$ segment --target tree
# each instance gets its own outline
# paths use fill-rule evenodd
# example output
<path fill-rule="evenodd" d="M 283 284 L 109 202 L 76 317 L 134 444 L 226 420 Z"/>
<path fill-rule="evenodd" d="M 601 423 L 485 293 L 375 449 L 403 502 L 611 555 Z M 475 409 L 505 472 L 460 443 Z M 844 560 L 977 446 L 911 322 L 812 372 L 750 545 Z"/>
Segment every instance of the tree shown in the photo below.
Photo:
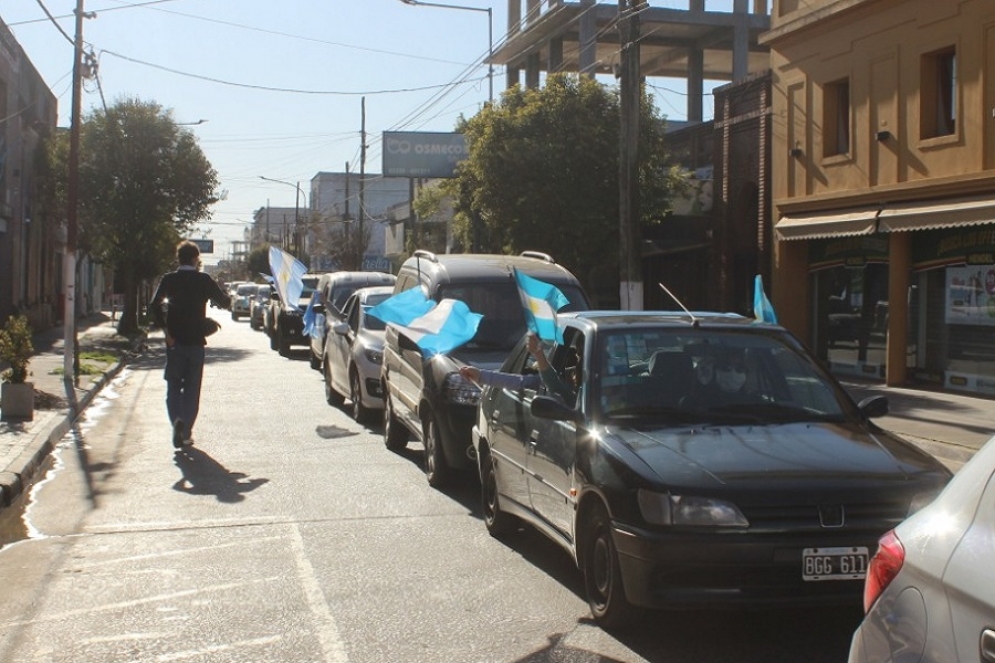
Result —
<path fill-rule="evenodd" d="M 542 89 L 511 88 L 498 103 L 487 107 L 460 127 L 468 142 L 470 156 L 458 167 L 456 178 L 442 185 L 455 200 L 454 232 L 463 246 L 504 254 L 536 249 L 550 254 L 576 274 L 591 294 L 618 301 L 619 194 L 618 173 L 620 116 L 618 93 L 589 78 L 559 74 L 550 76 Z M 658 117 L 650 99 L 644 96 L 641 112 L 640 165 L 642 223 L 659 222 L 666 213 L 672 189 L 679 184 L 677 169 L 668 165 L 664 142 L 665 121 Z"/>
<path fill-rule="evenodd" d="M 139 284 L 166 271 L 173 261 L 176 244 L 191 231 L 195 223 L 209 217 L 209 207 L 220 199 L 217 174 L 199 147 L 192 132 L 177 125 L 170 112 L 151 102 L 128 98 L 107 109 L 94 111 L 83 123 L 79 170 L 80 192 L 80 247 L 100 262 L 112 267 L 124 290 L 124 305 L 118 328 L 122 335 L 138 331 L 138 298 Z"/>

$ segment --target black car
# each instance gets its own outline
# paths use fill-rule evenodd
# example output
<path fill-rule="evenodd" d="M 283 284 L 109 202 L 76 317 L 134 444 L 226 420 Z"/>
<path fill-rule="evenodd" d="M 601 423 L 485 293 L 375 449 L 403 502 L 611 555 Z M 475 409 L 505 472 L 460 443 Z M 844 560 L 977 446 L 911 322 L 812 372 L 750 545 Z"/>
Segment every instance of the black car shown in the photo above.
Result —
<path fill-rule="evenodd" d="M 473 436 L 481 480 L 485 524 L 493 535 L 508 535 L 524 520 L 564 547 L 580 567 L 592 613 L 605 627 L 625 626 L 642 608 L 716 607 L 724 605 L 847 604 L 859 609 L 869 556 L 881 535 L 938 494 L 952 474 L 937 461 L 910 443 L 879 429 L 869 418 L 887 413 L 887 400 L 877 395 L 857 405 L 793 335 L 781 327 L 730 314 L 599 311 L 561 315 L 565 342 L 550 349 L 550 362 L 557 371 L 579 353 L 579 384 L 574 403 L 552 396 L 536 381 L 534 361 L 520 342 L 502 370 L 523 375 L 521 389 L 484 387 Z"/>
<path fill-rule="evenodd" d="M 267 332 L 270 337 L 270 345 L 271 349 L 277 350 L 281 356 L 289 356 L 292 346 L 310 346 L 310 337 L 304 334 L 304 326 L 303 315 L 308 306 L 317 287 L 320 275 L 312 274 L 305 274 L 302 278 L 302 289 L 297 302 L 283 302 L 275 288 L 265 323 Z"/>

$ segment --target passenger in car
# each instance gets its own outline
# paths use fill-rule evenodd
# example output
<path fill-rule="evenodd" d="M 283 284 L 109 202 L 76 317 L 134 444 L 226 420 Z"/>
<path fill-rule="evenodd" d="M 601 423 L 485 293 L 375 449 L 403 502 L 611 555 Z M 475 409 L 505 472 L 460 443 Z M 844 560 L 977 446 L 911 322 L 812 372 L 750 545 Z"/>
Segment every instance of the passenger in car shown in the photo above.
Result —
<path fill-rule="evenodd" d="M 468 364 L 460 368 L 461 376 L 481 386 L 494 386 L 499 388 L 516 390 L 525 389 L 537 390 L 542 384 L 552 394 L 561 398 L 566 404 L 574 405 L 581 380 L 581 366 L 580 355 L 576 347 L 568 347 L 563 379 L 556 371 L 549 362 L 543 350 L 541 341 L 534 333 L 528 333 L 527 347 L 536 362 L 539 374 L 522 374 L 482 369 Z"/>

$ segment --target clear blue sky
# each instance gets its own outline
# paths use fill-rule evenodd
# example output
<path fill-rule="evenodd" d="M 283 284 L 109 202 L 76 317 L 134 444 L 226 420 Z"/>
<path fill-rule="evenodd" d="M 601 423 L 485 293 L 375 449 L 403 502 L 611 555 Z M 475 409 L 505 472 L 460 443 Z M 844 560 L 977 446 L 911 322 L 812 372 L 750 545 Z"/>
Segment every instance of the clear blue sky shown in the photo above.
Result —
<path fill-rule="evenodd" d="M 190 127 L 219 176 L 228 198 L 215 206 L 211 220 L 202 224 L 203 236 L 215 238 L 216 256 L 204 258 L 210 264 L 229 253 L 231 240 L 240 240 L 256 209 L 268 205 L 294 207 L 297 181 L 307 194 L 311 177 L 319 171 L 359 170 L 363 97 L 366 105 L 367 173 L 381 173 L 381 136 L 383 131 L 452 131 L 460 114 L 472 117 L 487 100 L 488 17 L 486 12 L 409 5 L 397 0 L 86 0 L 84 9 L 97 17 L 84 21 L 83 39 L 99 60 L 99 81 L 85 81 L 83 113 L 126 97 L 155 102 L 172 111 L 177 122 L 207 121 Z M 73 45 L 45 15 L 43 5 L 70 38 L 74 33 L 73 11 L 77 0 L 7 0 L 0 5 L 0 15 L 58 100 L 60 126 L 70 124 Z M 506 0 L 447 0 L 442 3 L 493 10 L 494 47 L 501 43 L 506 31 Z M 655 90 L 660 111 L 674 120 L 684 120 L 685 101 L 676 83 L 660 83 L 679 91 L 672 97 L 663 89 Z M 504 68 L 495 67 L 495 97 L 505 88 Z M 260 180 L 259 175 L 292 183 L 288 185 Z M 706 117 L 710 117 L 710 99 L 706 99 Z"/>

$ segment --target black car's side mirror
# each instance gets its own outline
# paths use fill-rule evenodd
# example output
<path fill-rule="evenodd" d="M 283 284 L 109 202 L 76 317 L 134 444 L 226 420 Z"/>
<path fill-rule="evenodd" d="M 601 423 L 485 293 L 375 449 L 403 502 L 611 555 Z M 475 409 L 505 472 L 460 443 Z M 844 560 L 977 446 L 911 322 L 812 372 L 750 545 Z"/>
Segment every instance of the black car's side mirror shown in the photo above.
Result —
<path fill-rule="evenodd" d="M 862 415 L 869 419 L 884 416 L 889 413 L 889 405 L 887 397 L 880 395 L 875 395 L 864 399 L 858 404 L 858 408 Z"/>
<path fill-rule="evenodd" d="M 541 418 L 562 421 L 571 421 L 575 423 L 581 423 L 584 419 L 583 415 L 580 411 L 568 406 L 561 401 L 549 396 L 537 396 L 532 400 L 530 408 L 532 415 Z"/>

